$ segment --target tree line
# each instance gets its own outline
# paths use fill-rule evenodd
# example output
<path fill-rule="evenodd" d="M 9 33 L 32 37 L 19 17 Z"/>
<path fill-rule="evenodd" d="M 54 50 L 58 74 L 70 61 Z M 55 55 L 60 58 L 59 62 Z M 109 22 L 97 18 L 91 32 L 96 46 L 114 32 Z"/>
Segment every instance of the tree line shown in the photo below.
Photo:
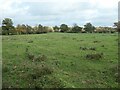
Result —
<path fill-rule="evenodd" d="M 56 32 L 71 33 L 113 33 L 118 31 L 118 27 L 120 22 L 115 22 L 114 25 L 116 28 L 108 27 L 97 27 L 93 26 L 91 23 L 87 23 L 83 26 L 85 27 L 80 27 L 79 25 L 75 24 L 71 27 L 69 27 L 69 26 L 65 24 L 61 24 L 60 26 L 48 27 L 50 26 L 44 26 L 40 24 L 37 25 L 33 27 L 29 25 L 21 24 L 19 24 L 15 27 L 13 24 L 13 23 L 12 19 L 8 18 L 5 18 L 2 22 L 2 26 L 0 28 L 0 34 L 5 35 L 13 35 L 28 34 L 39 34 L 51 32 Z"/>

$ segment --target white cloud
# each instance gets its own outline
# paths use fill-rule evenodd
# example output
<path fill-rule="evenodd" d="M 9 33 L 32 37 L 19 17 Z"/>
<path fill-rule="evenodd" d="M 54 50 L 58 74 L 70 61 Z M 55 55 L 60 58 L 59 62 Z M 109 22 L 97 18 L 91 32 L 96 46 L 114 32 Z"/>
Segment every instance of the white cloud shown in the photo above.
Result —
<path fill-rule="evenodd" d="M 1 0 L 0 3 L 0 11 L 2 11 L 2 13 L 0 13 L 0 20 L 1 20 L 6 17 L 9 17 L 13 19 L 15 23 L 15 24 L 22 23 L 30 24 L 34 25 L 40 23 L 42 23 L 48 25 L 54 25 L 62 23 L 71 24 L 73 23 L 84 24 L 87 22 L 91 21 L 92 22 L 96 25 L 100 25 L 102 23 L 103 25 L 110 25 L 115 21 L 117 20 L 118 16 L 117 17 L 118 9 L 117 11 L 118 6 L 118 2 L 119 0 L 81 0 Z M 103 17 L 104 19 L 104 20 L 102 19 Z M 100 22 L 102 22 L 101 23 L 97 23 Z M 110 22 L 107 22 L 108 21 Z"/>

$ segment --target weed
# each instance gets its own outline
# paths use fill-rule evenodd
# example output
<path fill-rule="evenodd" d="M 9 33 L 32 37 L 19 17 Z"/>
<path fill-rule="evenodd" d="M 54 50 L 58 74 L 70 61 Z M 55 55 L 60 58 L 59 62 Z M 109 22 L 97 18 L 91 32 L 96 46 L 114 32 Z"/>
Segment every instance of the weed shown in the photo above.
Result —
<path fill-rule="evenodd" d="M 27 55 L 30 60 L 34 60 L 34 57 L 36 57 L 32 54 L 27 53 Z"/>
<path fill-rule="evenodd" d="M 87 48 L 85 47 L 80 47 L 81 50 L 87 50 Z"/>
<path fill-rule="evenodd" d="M 88 49 L 90 50 L 96 50 L 96 48 L 95 47 L 91 47 L 91 48 Z"/>
<path fill-rule="evenodd" d="M 53 69 L 45 65 L 43 65 L 39 67 L 35 67 L 33 70 L 33 72 L 34 73 L 30 74 L 32 78 L 32 79 L 36 79 L 45 75 L 47 75 L 52 74 L 53 70 Z"/>
<path fill-rule="evenodd" d="M 9 68 L 5 66 L 2 68 L 2 72 L 4 73 L 9 71 Z"/>
<path fill-rule="evenodd" d="M 105 47 L 103 44 L 101 47 Z"/>
<path fill-rule="evenodd" d="M 28 52 L 28 48 L 26 48 L 26 54 Z"/>
<path fill-rule="evenodd" d="M 99 43 L 101 41 L 93 41 L 93 43 Z"/>
<path fill-rule="evenodd" d="M 76 40 L 76 38 L 71 38 L 74 40 Z"/>
<path fill-rule="evenodd" d="M 46 61 L 47 59 L 48 58 L 44 55 L 40 55 L 33 60 L 38 61 Z"/>
<path fill-rule="evenodd" d="M 33 41 L 31 40 L 29 41 L 27 42 L 29 43 L 33 43 Z"/>
<path fill-rule="evenodd" d="M 79 41 L 83 41 L 85 40 L 81 40 Z"/>
<path fill-rule="evenodd" d="M 112 72 L 109 74 L 112 75 L 116 78 L 116 82 L 119 82 L 120 81 L 119 74 L 118 74 L 120 70 L 118 67 L 119 67 L 119 65 L 115 65 L 113 66 L 109 69 L 110 71 L 108 72 Z"/>
<path fill-rule="evenodd" d="M 97 60 L 101 59 L 103 57 L 103 53 L 100 54 L 98 53 L 94 54 L 88 54 L 86 55 L 86 59 L 93 60 L 91 59 Z"/>
<path fill-rule="evenodd" d="M 85 47 L 80 47 L 80 50 L 96 50 L 96 48 L 94 47 L 87 48 Z"/>

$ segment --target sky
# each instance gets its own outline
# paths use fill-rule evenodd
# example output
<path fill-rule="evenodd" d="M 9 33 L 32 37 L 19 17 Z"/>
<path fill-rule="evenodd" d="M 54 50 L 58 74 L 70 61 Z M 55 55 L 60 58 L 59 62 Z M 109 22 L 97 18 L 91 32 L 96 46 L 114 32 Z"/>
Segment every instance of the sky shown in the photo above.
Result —
<path fill-rule="evenodd" d="M 34 26 L 40 24 L 48 26 L 62 25 L 60 24 L 64 23 L 68 25 L 71 26 L 76 23 L 77 24 L 81 26 L 85 25 L 86 23 L 90 22 L 95 26 L 113 26 L 113 24 L 114 22 L 118 21 L 118 4 L 119 0 L 0 0 L 0 17 L 1 23 L 4 18 L 11 18 L 14 23 L 14 25 L 21 24 L 26 24 Z"/>

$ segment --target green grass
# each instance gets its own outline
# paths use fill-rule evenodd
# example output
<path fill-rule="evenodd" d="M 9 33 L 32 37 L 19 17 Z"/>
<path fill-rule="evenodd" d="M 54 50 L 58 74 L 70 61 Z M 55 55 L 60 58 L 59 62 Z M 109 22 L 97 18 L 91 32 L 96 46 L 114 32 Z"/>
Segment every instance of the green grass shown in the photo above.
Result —
<path fill-rule="evenodd" d="M 90 34 L 84 33 L 86 34 L 72 33 L 47 33 L 49 34 L 19 35 L 7 36 L 3 36 L 2 46 L 3 62 L 3 87 L 34 88 L 42 87 L 44 88 L 48 87 L 49 88 L 60 88 L 58 87 L 65 88 L 107 88 L 111 87 L 113 88 L 118 87 L 117 77 L 118 71 L 117 73 L 118 57 L 118 36 L 115 32 L 115 34 Z M 47 58 L 43 61 L 32 61 L 29 57 L 28 59 L 27 53 L 32 54 L 36 57 L 44 55 Z M 86 56 L 88 54 L 94 54 L 96 53 L 98 54 L 103 53 L 102 57 L 98 60 L 94 59 L 87 59 Z M 42 73 L 41 75 L 41 70 L 46 71 L 42 68 L 42 64 L 48 71 Z M 81 50 L 80 47 L 85 47 L 88 49 L 87 50 Z M 89 50 L 92 47 L 96 48 L 96 50 Z M 28 51 L 25 51 L 27 47 Z M 49 71 L 53 71 L 50 74 Z"/>

